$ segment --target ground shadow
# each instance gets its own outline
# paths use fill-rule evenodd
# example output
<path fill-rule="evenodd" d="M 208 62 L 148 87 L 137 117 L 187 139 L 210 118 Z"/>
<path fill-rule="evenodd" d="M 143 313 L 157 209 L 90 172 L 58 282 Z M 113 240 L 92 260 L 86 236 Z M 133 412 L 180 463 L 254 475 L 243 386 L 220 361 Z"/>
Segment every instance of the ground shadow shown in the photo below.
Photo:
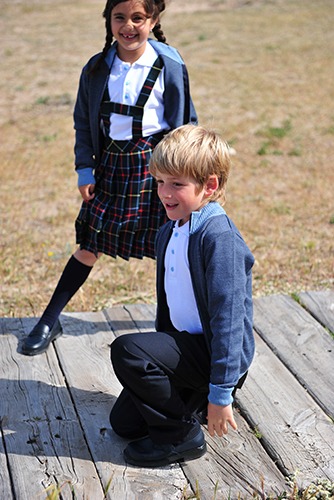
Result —
<path fill-rule="evenodd" d="M 104 393 L 100 391 L 88 391 L 80 389 L 55 386 L 38 381 L 0 379 L 0 427 L 2 439 L 2 447 L 5 451 L 7 456 L 18 455 L 35 456 L 40 461 L 52 457 L 67 457 L 98 462 L 108 462 L 116 464 L 125 464 L 122 455 L 122 450 L 126 445 L 127 441 L 120 438 L 113 432 L 109 423 L 109 413 L 116 399 L 116 395 Z"/>

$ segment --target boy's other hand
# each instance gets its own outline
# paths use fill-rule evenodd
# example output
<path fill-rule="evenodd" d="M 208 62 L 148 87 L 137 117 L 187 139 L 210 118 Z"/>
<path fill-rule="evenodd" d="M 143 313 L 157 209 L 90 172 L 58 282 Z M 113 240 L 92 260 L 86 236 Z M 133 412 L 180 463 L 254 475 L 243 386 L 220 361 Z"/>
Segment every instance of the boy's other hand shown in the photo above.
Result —
<path fill-rule="evenodd" d="M 234 419 L 232 405 L 224 406 L 216 405 L 208 402 L 208 429 L 209 433 L 212 437 L 216 434 L 221 437 L 228 432 L 228 424 L 235 430 L 237 430 L 237 425 Z"/>

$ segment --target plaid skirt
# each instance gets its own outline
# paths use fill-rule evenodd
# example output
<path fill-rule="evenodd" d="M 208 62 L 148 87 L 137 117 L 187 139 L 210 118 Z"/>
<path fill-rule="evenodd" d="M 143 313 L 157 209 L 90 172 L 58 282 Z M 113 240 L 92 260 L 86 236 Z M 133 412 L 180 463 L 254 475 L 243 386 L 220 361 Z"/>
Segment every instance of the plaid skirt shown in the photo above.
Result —
<path fill-rule="evenodd" d="M 158 197 L 155 181 L 149 173 L 148 168 L 150 158 L 154 148 L 162 138 L 163 134 L 157 134 L 152 136 L 133 141 L 110 141 L 106 144 L 99 167 L 95 170 L 95 196 L 93 200 L 83 203 L 75 223 L 76 231 L 76 240 L 81 249 L 88 250 L 96 255 L 100 252 L 113 257 L 120 256 L 127 261 L 130 257 L 141 258 L 145 257 L 155 258 L 154 244 L 157 232 L 161 225 L 167 221 L 166 213 Z"/>

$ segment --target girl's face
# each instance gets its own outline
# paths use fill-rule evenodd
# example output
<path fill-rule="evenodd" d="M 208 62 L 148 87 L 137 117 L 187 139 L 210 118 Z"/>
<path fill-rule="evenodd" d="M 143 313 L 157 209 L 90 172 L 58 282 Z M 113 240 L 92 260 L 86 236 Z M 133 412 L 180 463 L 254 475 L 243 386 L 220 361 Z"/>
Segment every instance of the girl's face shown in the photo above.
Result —
<path fill-rule="evenodd" d="M 117 51 L 119 58 L 125 62 L 133 63 L 144 53 L 147 41 L 150 31 L 154 26 L 155 22 L 152 18 L 148 18 L 142 3 L 138 0 L 127 0 L 120 3 L 113 8 L 111 14 L 111 27 L 112 33 L 118 44 Z"/>
<path fill-rule="evenodd" d="M 170 220 L 179 220 L 179 224 L 182 225 L 188 221 L 192 212 L 199 210 L 207 203 L 207 199 L 217 188 L 217 177 L 212 175 L 202 188 L 193 178 L 181 176 L 174 177 L 174 176 L 157 171 L 155 176 L 158 188 L 158 195 L 166 211 L 167 215 Z"/>

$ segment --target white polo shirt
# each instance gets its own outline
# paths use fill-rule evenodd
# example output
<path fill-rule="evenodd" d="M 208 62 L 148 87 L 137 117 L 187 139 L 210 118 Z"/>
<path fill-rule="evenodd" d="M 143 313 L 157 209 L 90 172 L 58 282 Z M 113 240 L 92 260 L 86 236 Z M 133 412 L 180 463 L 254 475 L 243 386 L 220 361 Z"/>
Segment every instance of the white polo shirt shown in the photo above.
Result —
<path fill-rule="evenodd" d="M 138 98 L 140 92 L 152 66 L 157 58 L 157 53 L 148 42 L 144 53 L 137 61 L 132 64 L 124 62 L 116 55 L 111 69 L 108 85 L 109 95 L 111 101 L 130 105 L 134 105 Z M 162 69 L 149 97 L 144 109 L 143 122 L 143 137 L 165 130 L 170 128 L 164 117 L 164 102 L 163 95 L 165 90 L 163 73 L 165 69 Z M 127 140 L 132 138 L 132 117 L 115 114 L 112 113 L 110 119 L 110 137 L 116 140 Z"/>
<path fill-rule="evenodd" d="M 170 312 L 170 316 L 173 326 L 179 331 L 186 331 L 192 334 L 199 334 L 203 333 L 202 327 L 195 299 L 190 273 L 188 255 L 189 231 L 189 221 L 180 227 L 177 220 L 167 247 L 165 257 L 165 275 L 164 282 L 168 305 Z"/>

